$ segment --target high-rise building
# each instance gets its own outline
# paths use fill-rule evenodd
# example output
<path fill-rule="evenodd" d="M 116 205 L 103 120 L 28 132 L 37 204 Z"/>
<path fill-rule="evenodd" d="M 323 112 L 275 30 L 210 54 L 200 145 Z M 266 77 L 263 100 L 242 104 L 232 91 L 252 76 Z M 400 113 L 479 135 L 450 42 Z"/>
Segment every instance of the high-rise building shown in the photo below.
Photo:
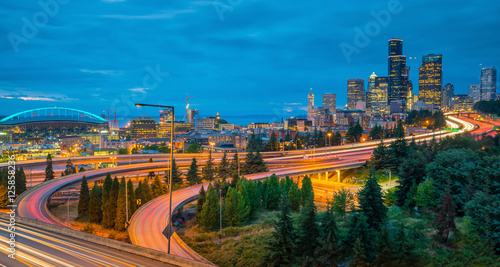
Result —
<path fill-rule="evenodd" d="M 215 129 L 215 120 L 217 120 L 213 117 L 209 117 L 207 118 L 196 118 L 196 131 L 201 131 L 205 130 L 207 131 L 211 131 Z"/>
<path fill-rule="evenodd" d="M 468 111 L 472 109 L 473 105 L 473 98 L 465 94 L 454 95 L 454 110 L 457 111 Z"/>
<path fill-rule="evenodd" d="M 309 93 L 308 96 L 308 109 L 312 109 L 314 106 L 314 95 L 312 91 L 312 88 L 311 88 Z"/>
<path fill-rule="evenodd" d="M 388 102 L 398 100 L 402 100 L 403 106 L 405 106 L 401 108 L 406 108 L 406 100 L 408 93 L 408 78 L 409 68 L 406 67 L 406 57 L 403 53 L 403 48 L 402 50 L 403 42 L 401 39 L 389 39 L 388 74 Z"/>
<path fill-rule="evenodd" d="M 336 94 L 329 93 L 327 94 L 323 94 L 323 108 L 327 109 L 328 111 L 328 112 L 332 113 L 336 111 Z"/>
<path fill-rule="evenodd" d="M 365 101 L 364 80 L 365 79 L 348 79 L 347 82 L 347 108 L 353 111 L 356 107 L 356 102 L 359 101 Z"/>
<path fill-rule="evenodd" d="M 376 77 L 375 88 L 372 88 L 371 95 L 371 113 L 375 116 L 382 116 L 387 115 L 389 111 L 388 100 L 388 77 Z"/>
<path fill-rule="evenodd" d="M 489 67 L 487 68 L 483 68 L 481 71 L 481 82 L 480 86 L 481 100 L 485 100 L 487 101 L 496 99 L 496 76 L 497 72 L 495 68 L 496 67 Z"/>
<path fill-rule="evenodd" d="M 478 84 L 473 84 L 469 85 L 469 96 L 473 98 L 474 103 L 479 101 L 481 100 L 481 96 L 480 85 Z"/>
<path fill-rule="evenodd" d="M 365 100 L 366 98 L 366 109 L 369 110 L 371 109 L 371 92 L 372 90 L 375 86 L 375 81 L 378 76 L 377 76 L 374 71 L 369 77 L 368 80 L 368 82 L 366 94 Z"/>
<path fill-rule="evenodd" d="M 442 54 L 430 54 L 422 57 L 422 64 L 419 70 L 419 100 L 424 102 L 426 104 L 432 104 L 436 107 L 441 108 L 442 102 Z"/>
<path fill-rule="evenodd" d="M 451 83 L 447 83 L 443 88 L 442 93 L 442 109 L 449 110 L 453 109 L 453 98 L 455 94 L 454 93 L 454 87 Z"/>
<path fill-rule="evenodd" d="M 149 117 L 139 117 L 131 120 L 130 125 L 130 134 L 133 139 L 142 139 L 155 138 L 157 137 L 156 124 L 156 120 Z"/>

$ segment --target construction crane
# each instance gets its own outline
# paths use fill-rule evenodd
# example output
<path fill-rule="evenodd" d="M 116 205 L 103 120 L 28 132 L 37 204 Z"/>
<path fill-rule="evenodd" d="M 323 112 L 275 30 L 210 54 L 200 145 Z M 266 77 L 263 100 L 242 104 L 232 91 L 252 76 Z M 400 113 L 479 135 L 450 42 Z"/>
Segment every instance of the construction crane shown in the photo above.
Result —
<path fill-rule="evenodd" d="M 192 96 L 190 97 L 188 93 L 187 96 L 183 99 L 186 99 L 187 103 L 186 108 L 186 112 L 184 117 L 183 120 L 184 121 L 186 122 L 186 117 L 190 115 L 188 114 L 189 110 L 189 99 L 194 97 Z"/>

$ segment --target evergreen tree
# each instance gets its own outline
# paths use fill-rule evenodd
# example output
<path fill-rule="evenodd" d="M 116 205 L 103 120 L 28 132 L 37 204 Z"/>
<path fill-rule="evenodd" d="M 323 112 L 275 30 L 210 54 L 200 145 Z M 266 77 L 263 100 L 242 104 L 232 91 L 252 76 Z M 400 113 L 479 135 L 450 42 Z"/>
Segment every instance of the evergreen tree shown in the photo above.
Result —
<path fill-rule="evenodd" d="M 137 209 L 137 202 L 134 189 L 133 182 L 130 180 L 128 180 L 127 185 L 128 193 L 127 191 L 128 207 L 129 218 L 134 214 Z"/>
<path fill-rule="evenodd" d="M 377 237 L 376 242 L 375 249 L 376 257 L 375 255 L 374 265 L 377 266 L 397 266 L 394 262 L 395 259 L 394 254 L 392 250 L 392 247 L 387 230 L 388 229 L 384 226 L 383 226 Z"/>
<path fill-rule="evenodd" d="M 301 253 L 304 260 L 304 264 L 310 265 L 314 265 L 316 262 L 314 255 L 315 250 L 319 247 L 318 239 L 320 236 L 318 223 L 316 214 L 317 210 L 312 198 L 308 198 L 306 201 L 306 204 L 300 213 L 298 229 L 298 253 Z"/>
<path fill-rule="evenodd" d="M 102 194 L 100 186 L 99 187 L 96 183 L 93 187 L 90 193 L 89 215 L 89 222 L 92 223 L 101 223 L 103 217 L 102 202 Z"/>
<path fill-rule="evenodd" d="M 384 205 L 384 201 L 381 187 L 380 187 L 375 176 L 375 170 L 372 168 L 370 172 L 370 175 L 362 189 L 358 192 L 358 196 L 359 204 L 360 209 L 368 219 L 368 223 L 370 227 L 374 229 L 379 230 L 386 217 L 387 209 Z"/>
<path fill-rule="evenodd" d="M 143 181 L 143 186 L 144 194 L 145 198 L 144 203 L 146 203 L 154 198 L 154 195 L 151 189 L 151 187 L 148 180 L 145 178 Z"/>
<path fill-rule="evenodd" d="M 381 141 L 377 147 L 373 150 L 373 153 L 370 160 L 370 164 L 374 166 L 376 170 L 386 169 L 388 166 L 389 157 L 387 149 L 382 139 Z"/>
<path fill-rule="evenodd" d="M 281 192 L 279 184 L 278 179 L 275 174 L 272 174 L 270 178 L 269 179 L 269 183 L 267 187 L 267 208 L 270 209 L 278 209 L 280 204 L 281 196 Z"/>
<path fill-rule="evenodd" d="M 173 158 L 172 163 L 172 174 L 173 178 L 172 179 L 172 186 L 182 184 L 182 174 L 178 169 L 175 159 L 176 158 Z M 165 182 L 168 186 L 169 185 L 169 181 L 170 171 L 167 171 L 165 175 Z"/>
<path fill-rule="evenodd" d="M 21 166 L 19 170 L 16 169 L 15 174 L 15 191 L 16 195 L 20 195 L 22 193 L 27 190 L 26 185 L 26 176 L 22 166 Z"/>
<path fill-rule="evenodd" d="M 404 136 L 404 129 L 402 123 L 398 122 L 395 132 L 396 140 L 391 143 L 388 151 L 389 155 L 388 162 L 389 167 L 393 170 L 397 170 L 399 166 L 402 162 L 408 155 L 408 151 L 407 142 Z"/>
<path fill-rule="evenodd" d="M 300 210 L 302 198 L 301 200 L 301 193 L 299 189 L 298 190 L 298 185 L 295 183 L 293 183 L 290 188 L 288 192 L 290 207 L 292 211 L 297 212 Z"/>
<path fill-rule="evenodd" d="M 217 229 L 220 225 L 219 216 L 220 218 L 220 212 L 218 192 L 216 192 L 214 188 L 210 185 L 207 191 L 207 196 L 206 201 L 203 205 L 203 209 L 202 209 L 200 221 L 200 225 L 206 229 L 213 230 Z"/>
<path fill-rule="evenodd" d="M 384 196 L 385 201 L 384 203 L 387 207 L 391 207 L 395 205 L 396 205 L 397 202 L 396 191 L 399 189 L 395 188 L 391 188 L 387 190 Z"/>
<path fill-rule="evenodd" d="M 245 200 L 241 194 L 235 189 L 229 188 L 226 198 L 224 202 L 224 221 L 230 226 L 239 226 L 243 224 L 247 221 L 250 212 L 250 208 L 245 202 Z"/>
<path fill-rule="evenodd" d="M 293 144 L 295 148 L 295 149 L 299 150 L 297 149 L 302 149 L 303 147 L 303 145 L 299 137 L 299 135 L 297 132 L 294 138 L 293 143 Z"/>
<path fill-rule="evenodd" d="M 195 157 L 193 157 L 191 164 L 186 176 L 186 180 L 188 181 L 190 185 L 194 185 L 200 183 L 201 181 L 201 179 L 199 175 L 198 174 L 198 167 L 197 162 Z"/>
<path fill-rule="evenodd" d="M 285 194 L 282 199 L 280 207 L 280 214 L 277 222 L 274 223 L 274 230 L 272 233 L 272 237 L 266 244 L 266 249 L 267 253 L 264 257 L 264 262 L 266 262 L 267 266 L 288 266 L 295 262 L 294 256 L 296 248 L 294 228 L 291 216 L 290 204 L 289 204 L 287 195 Z"/>
<path fill-rule="evenodd" d="M 89 210 L 89 204 L 90 198 L 89 193 L 89 189 L 86 178 L 87 177 L 83 176 L 81 184 L 80 191 L 78 207 L 78 213 L 77 220 L 85 220 L 88 218 Z"/>
<path fill-rule="evenodd" d="M 319 246 L 315 254 L 318 259 L 319 263 L 324 265 L 333 266 L 338 263 L 339 258 L 338 255 L 339 244 L 338 243 L 338 228 L 335 219 L 333 210 L 332 203 L 327 203 L 327 210 L 321 221 L 321 237 L 319 240 Z"/>
<path fill-rule="evenodd" d="M 153 198 L 154 198 L 158 197 L 166 193 L 165 189 L 164 191 L 164 186 L 163 186 L 161 181 L 158 175 L 156 175 L 154 180 L 151 186 L 151 189 Z"/>
<path fill-rule="evenodd" d="M 358 120 L 356 123 L 351 122 L 347 132 L 346 135 L 346 139 L 348 142 L 349 143 L 360 142 L 361 137 L 363 133 L 363 129 Z"/>
<path fill-rule="evenodd" d="M 302 201 L 302 206 L 306 206 L 304 205 L 306 204 L 308 199 L 310 199 L 314 200 L 314 193 L 311 180 L 310 179 L 307 175 L 303 178 L 302 183 L 301 189 Z"/>
<path fill-rule="evenodd" d="M 394 242 L 394 250 L 393 252 L 399 266 L 407 266 L 416 265 L 417 260 L 415 256 L 412 248 L 413 244 L 406 239 L 408 239 L 405 233 L 404 226 L 401 222 L 400 228 L 398 227 Z"/>
<path fill-rule="evenodd" d="M 63 171 L 64 175 L 67 175 L 75 173 L 75 168 L 71 161 L 72 160 L 68 158 L 66 165 L 66 168 L 64 172 Z"/>
<path fill-rule="evenodd" d="M 52 158 L 51 154 L 48 154 L 46 160 L 45 178 L 45 181 L 48 181 L 54 179 L 54 173 L 52 165 Z"/>
<path fill-rule="evenodd" d="M 336 132 L 335 134 L 334 143 L 333 141 L 332 145 L 341 145 L 342 143 L 342 135 L 338 132 Z"/>
<path fill-rule="evenodd" d="M 202 169 L 202 178 L 207 181 L 212 182 L 214 178 L 214 170 L 212 157 L 211 150 L 209 153 L 209 157 L 205 165 Z"/>
<path fill-rule="evenodd" d="M 200 223 L 201 217 L 201 211 L 202 213 L 203 206 L 206 201 L 206 193 L 203 186 L 202 186 L 199 192 L 199 196 L 197 202 L 196 215 L 197 213 L 196 218 L 197 222 Z"/>
<path fill-rule="evenodd" d="M 103 203 L 103 204 L 105 208 L 103 211 L 103 219 L 102 223 L 104 227 L 108 229 L 113 228 L 114 228 L 117 211 L 117 202 L 119 190 L 119 181 L 117 177 L 115 177 L 112 182 L 111 190 L 109 194 L 109 198 L 107 202 L 108 203 Z"/>
<path fill-rule="evenodd" d="M 414 199 L 417 194 L 418 187 L 415 182 L 414 182 L 410 188 L 410 189 L 408 192 L 404 205 L 405 208 L 410 211 L 414 209 L 416 205 L 416 204 Z"/>
<path fill-rule="evenodd" d="M 373 250 L 373 246 L 372 241 L 374 239 L 373 232 L 370 228 L 367 217 L 361 212 L 356 212 L 352 214 L 348 224 L 348 231 L 342 243 L 342 248 L 344 251 L 343 255 L 349 255 L 352 253 L 352 249 L 355 245 L 356 240 L 359 238 L 367 256 L 369 258 Z"/>
<path fill-rule="evenodd" d="M 239 160 L 238 153 L 236 152 L 233 157 L 233 159 L 232 159 L 229 167 L 229 171 L 228 175 L 230 175 L 234 180 L 235 175 L 237 178 L 238 174 L 238 170 Z M 236 186 L 236 184 L 233 185 Z"/>
<path fill-rule="evenodd" d="M 396 195 L 398 200 L 397 203 L 399 207 L 404 206 L 409 191 L 414 182 L 418 186 L 423 180 L 426 173 L 426 165 L 424 160 L 420 153 L 413 153 L 408 156 L 403 162 L 399 169 L 399 178 L 397 181 L 398 183 Z"/>
<path fill-rule="evenodd" d="M 225 150 L 222 158 L 217 167 L 217 171 L 218 175 L 221 179 L 226 178 L 230 175 L 229 168 L 229 162 L 227 158 L 227 154 Z"/>
<path fill-rule="evenodd" d="M 334 191 L 332 203 L 332 208 L 335 213 L 339 216 L 344 216 L 348 207 L 352 205 L 354 200 L 354 196 L 352 192 L 345 188 L 336 191 Z"/>
<path fill-rule="evenodd" d="M 144 190 L 144 186 L 142 181 L 139 181 L 137 188 L 135 189 L 135 193 L 136 201 L 138 202 L 137 207 L 139 207 L 146 203 L 145 198 Z"/>
<path fill-rule="evenodd" d="M 450 232 L 456 231 L 456 226 L 454 222 L 454 208 L 455 210 L 453 199 L 449 192 L 444 195 L 443 201 L 441 205 L 440 210 L 436 219 L 435 224 L 438 229 L 438 236 L 443 239 L 447 244 Z"/>
<path fill-rule="evenodd" d="M 118 194 L 116 210 L 116 215 L 114 229 L 118 231 L 124 231 L 126 228 L 126 201 L 125 197 L 126 191 L 126 184 L 124 176 L 120 181 Z"/>
<path fill-rule="evenodd" d="M 367 261 L 367 257 L 365 253 L 365 249 L 363 247 L 361 241 L 362 240 L 358 237 L 355 241 L 353 251 L 354 249 L 354 255 L 353 260 L 349 263 L 349 267 L 366 267 L 370 266 Z"/>
<path fill-rule="evenodd" d="M 254 164 L 255 168 L 254 169 L 254 173 L 265 172 L 269 171 L 268 170 L 268 168 L 264 160 L 263 159 L 262 154 L 259 152 L 257 152 L 253 160 L 254 160 Z"/>
<path fill-rule="evenodd" d="M 270 136 L 270 138 L 266 146 L 266 151 L 279 151 L 279 143 L 276 135 L 274 131 L 273 131 Z"/>

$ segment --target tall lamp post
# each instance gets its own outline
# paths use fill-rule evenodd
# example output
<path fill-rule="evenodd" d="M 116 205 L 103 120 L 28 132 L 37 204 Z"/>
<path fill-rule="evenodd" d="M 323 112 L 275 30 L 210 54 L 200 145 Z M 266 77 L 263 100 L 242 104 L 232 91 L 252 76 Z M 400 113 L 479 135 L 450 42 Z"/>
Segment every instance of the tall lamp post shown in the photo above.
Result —
<path fill-rule="evenodd" d="M 389 189 L 391 186 L 391 170 L 390 169 L 386 169 L 386 170 L 389 174 Z"/>
<path fill-rule="evenodd" d="M 168 226 L 168 252 L 170 255 L 171 239 L 171 228 L 172 202 L 172 180 L 173 172 L 172 174 L 173 168 L 173 147 L 174 125 L 174 117 L 175 119 L 174 111 L 174 107 L 172 106 L 157 105 L 145 104 L 134 104 L 138 107 L 148 106 L 151 107 L 167 108 L 172 110 L 171 123 L 171 135 L 170 164 L 170 169 L 169 188 L 170 192 L 169 209 L 169 220 L 170 222 Z"/>
<path fill-rule="evenodd" d="M 68 228 L 70 228 L 69 212 L 69 202 L 72 196 L 79 194 L 80 193 L 75 193 L 71 195 L 70 196 L 67 201 L 67 220 Z"/>
<path fill-rule="evenodd" d="M 329 149 L 328 154 L 331 155 L 331 139 L 332 133 L 330 132 L 329 131 L 327 135 L 328 137 Z"/>

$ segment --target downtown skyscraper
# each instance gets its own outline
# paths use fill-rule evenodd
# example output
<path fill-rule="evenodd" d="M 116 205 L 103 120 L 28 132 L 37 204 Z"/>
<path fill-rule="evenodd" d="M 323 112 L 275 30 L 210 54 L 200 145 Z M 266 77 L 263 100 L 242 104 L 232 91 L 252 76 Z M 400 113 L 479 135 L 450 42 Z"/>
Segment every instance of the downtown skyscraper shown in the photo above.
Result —
<path fill-rule="evenodd" d="M 351 110 L 355 110 L 356 108 L 356 103 L 359 101 L 365 101 L 364 80 L 365 79 L 348 79 L 347 82 L 347 109 Z"/>
<path fill-rule="evenodd" d="M 487 68 L 483 68 L 481 71 L 481 81 L 480 88 L 481 100 L 486 101 L 495 100 L 496 98 L 496 76 L 497 72 L 495 68 L 496 67 L 489 67 Z"/>
<path fill-rule="evenodd" d="M 441 108 L 442 106 L 442 54 L 430 54 L 422 57 L 422 64 L 419 70 L 419 100 L 424 102 L 426 104 L 432 104 L 436 107 Z"/>
<path fill-rule="evenodd" d="M 336 111 L 336 94 L 330 93 L 326 93 L 328 94 L 323 94 L 323 108 L 328 109 L 328 112 L 332 113 Z"/>
<path fill-rule="evenodd" d="M 400 39 L 393 39 L 395 38 L 389 40 L 388 67 L 388 104 L 393 101 L 401 100 L 403 105 L 401 108 L 406 111 L 406 106 L 408 94 L 409 69 L 406 65 L 406 57 L 403 53 L 403 41 Z"/>

